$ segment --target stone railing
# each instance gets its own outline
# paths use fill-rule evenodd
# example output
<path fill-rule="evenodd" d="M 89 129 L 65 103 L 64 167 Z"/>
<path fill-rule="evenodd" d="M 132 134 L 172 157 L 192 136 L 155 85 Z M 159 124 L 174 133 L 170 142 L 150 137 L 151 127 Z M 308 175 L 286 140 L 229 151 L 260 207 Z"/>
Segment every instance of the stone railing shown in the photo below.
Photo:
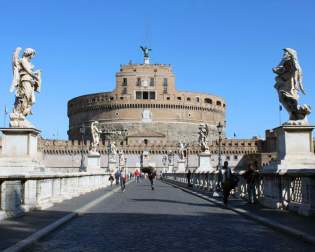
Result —
<path fill-rule="evenodd" d="M 219 175 L 218 171 L 214 173 L 192 173 L 191 176 L 190 180 L 191 186 L 195 189 L 200 190 L 204 190 L 210 192 L 215 192 L 220 191 Z M 164 174 L 163 175 L 163 179 L 174 181 L 177 183 L 179 183 L 183 186 L 188 186 L 188 182 L 187 175 L 186 173 L 166 173 Z M 239 180 L 238 187 L 233 190 L 233 195 L 237 197 L 241 197 L 243 198 L 247 197 L 247 186 L 246 182 L 241 175 L 238 174 Z M 261 195 L 260 191 L 262 191 L 260 185 L 259 187 L 257 182 L 256 189 L 256 195 L 257 195 L 259 199 Z"/>
<path fill-rule="evenodd" d="M 0 175 L 0 219 L 8 218 L 8 217 L 21 215 L 25 212 L 35 209 L 44 209 L 64 200 L 73 198 L 85 193 L 99 189 L 108 186 L 109 182 L 108 179 L 110 174 L 100 173 L 89 173 L 81 172 L 79 173 L 55 174 L 9 175 Z"/>
<path fill-rule="evenodd" d="M 256 195 L 256 200 L 266 207 L 285 209 L 293 211 L 303 215 L 311 215 L 315 214 L 315 173 L 313 172 L 306 173 L 284 174 L 283 175 L 277 174 L 260 174 L 255 185 Z M 219 186 L 218 179 L 218 173 L 192 173 L 190 181 L 194 189 L 212 192 L 218 191 Z M 183 186 L 188 186 L 187 173 L 165 173 L 162 178 Z M 245 199 L 248 197 L 246 180 L 238 172 L 239 181 L 238 186 L 231 193 L 236 197 Z"/>

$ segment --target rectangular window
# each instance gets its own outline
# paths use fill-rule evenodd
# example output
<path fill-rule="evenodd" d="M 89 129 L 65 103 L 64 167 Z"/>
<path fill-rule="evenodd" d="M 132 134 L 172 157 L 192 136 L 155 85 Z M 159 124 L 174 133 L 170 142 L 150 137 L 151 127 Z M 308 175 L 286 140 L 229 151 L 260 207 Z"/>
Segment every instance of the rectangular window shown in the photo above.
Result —
<path fill-rule="evenodd" d="M 155 92 L 149 92 L 149 99 L 155 99 Z"/>
<path fill-rule="evenodd" d="M 154 78 L 150 78 L 150 86 L 154 86 Z"/>
<path fill-rule="evenodd" d="M 163 80 L 163 87 L 167 87 L 168 85 L 168 80 L 169 79 L 165 78 Z"/>
<path fill-rule="evenodd" d="M 127 86 L 127 78 L 123 78 L 123 81 L 122 86 Z"/>
<path fill-rule="evenodd" d="M 140 91 L 136 91 L 136 99 L 142 99 L 142 92 Z"/>
<path fill-rule="evenodd" d="M 143 92 L 143 99 L 147 100 L 148 98 L 149 100 L 148 93 L 148 92 Z"/>
<path fill-rule="evenodd" d="M 141 86 L 141 78 L 137 78 L 137 86 Z"/>
<path fill-rule="evenodd" d="M 127 88 L 125 86 L 122 91 L 122 95 L 128 94 L 127 93 Z"/>

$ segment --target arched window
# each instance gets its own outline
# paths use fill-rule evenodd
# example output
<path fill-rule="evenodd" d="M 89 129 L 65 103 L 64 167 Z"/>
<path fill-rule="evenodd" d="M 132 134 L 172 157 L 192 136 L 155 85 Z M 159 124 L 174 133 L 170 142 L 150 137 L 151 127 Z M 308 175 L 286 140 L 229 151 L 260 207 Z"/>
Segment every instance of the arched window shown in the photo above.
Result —
<path fill-rule="evenodd" d="M 206 98 L 205 97 L 204 102 L 208 104 L 212 104 L 212 100 L 210 98 Z"/>

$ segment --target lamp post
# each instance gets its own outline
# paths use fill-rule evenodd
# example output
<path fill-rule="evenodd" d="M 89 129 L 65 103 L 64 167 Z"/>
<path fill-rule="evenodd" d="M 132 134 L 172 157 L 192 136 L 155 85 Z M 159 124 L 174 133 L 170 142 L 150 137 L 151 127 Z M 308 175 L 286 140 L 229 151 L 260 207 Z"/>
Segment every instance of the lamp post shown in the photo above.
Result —
<path fill-rule="evenodd" d="M 125 157 L 124 160 L 124 165 L 125 173 L 125 177 L 127 177 L 127 157 Z M 129 171 L 128 170 L 128 172 L 129 172 Z"/>
<path fill-rule="evenodd" d="M 81 139 L 81 160 L 80 167 L 80 171 L 83 171 L 84 169 L 84 160 L 83 147 L 84 137 L 85 131 L 85 127 L 83 123 L 80 129 Z"/>
<path fill-rule="evenodd" d="M 218 157 L 218 169 L 220 172 L 221 168 L 221 160 L 222 162 L 221 155 L 221 147 L 222 137 L 223 127 L 224 127 L 221 123 L 220 121 L 217 126 L 218 133 L 219 137 L 219 142 Z"/>
<path fill-rule="evenodd" d="M 189 143 L 187 143 L 186 148 L 186 172 L 188 172 L 189 168 L 189 146 L 190 148 Z"/>

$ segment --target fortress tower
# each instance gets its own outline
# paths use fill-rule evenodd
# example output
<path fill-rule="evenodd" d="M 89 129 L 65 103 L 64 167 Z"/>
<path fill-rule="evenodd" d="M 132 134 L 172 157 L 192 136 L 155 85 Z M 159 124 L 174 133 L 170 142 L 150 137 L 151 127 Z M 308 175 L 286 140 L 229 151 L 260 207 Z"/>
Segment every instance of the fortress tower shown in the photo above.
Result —
<path fill-rule="evenodd" d="M 222 97 L 204 93 L 186 92 L 176 90 L 175 81 L 175 76 L 170 65 L 162 64 L 150 64 L 149 57 L 145 53 L 144 64 L 133 64 L 121 65 L 120 71 L 116 73 L 116 88 L 111 92 L 107 92 L 83 95 L 70 100 L 68 104 L 69 129 L 68 134 L 70 140 L 77 140 L 81 139 L 80 128 L 84 125 L 89 128 L 91 122 L 97 120 L 104 129 L 124 129 L 128 130 L 128 144 L 174 144 L 183 138 L 187 141 L 196 143 L 198 138 L 198 128 L 201 123 L 207 123 L 209 127 L 210 131 L 209 135 L 210 141 L 217 138 L 217 131 L 216 126 L 219 122 L 223 123 L 225 119 L 225 115 L 226 103 Z M 90 130 L 85 130 L 85 139 L 90 139 Z"/>

